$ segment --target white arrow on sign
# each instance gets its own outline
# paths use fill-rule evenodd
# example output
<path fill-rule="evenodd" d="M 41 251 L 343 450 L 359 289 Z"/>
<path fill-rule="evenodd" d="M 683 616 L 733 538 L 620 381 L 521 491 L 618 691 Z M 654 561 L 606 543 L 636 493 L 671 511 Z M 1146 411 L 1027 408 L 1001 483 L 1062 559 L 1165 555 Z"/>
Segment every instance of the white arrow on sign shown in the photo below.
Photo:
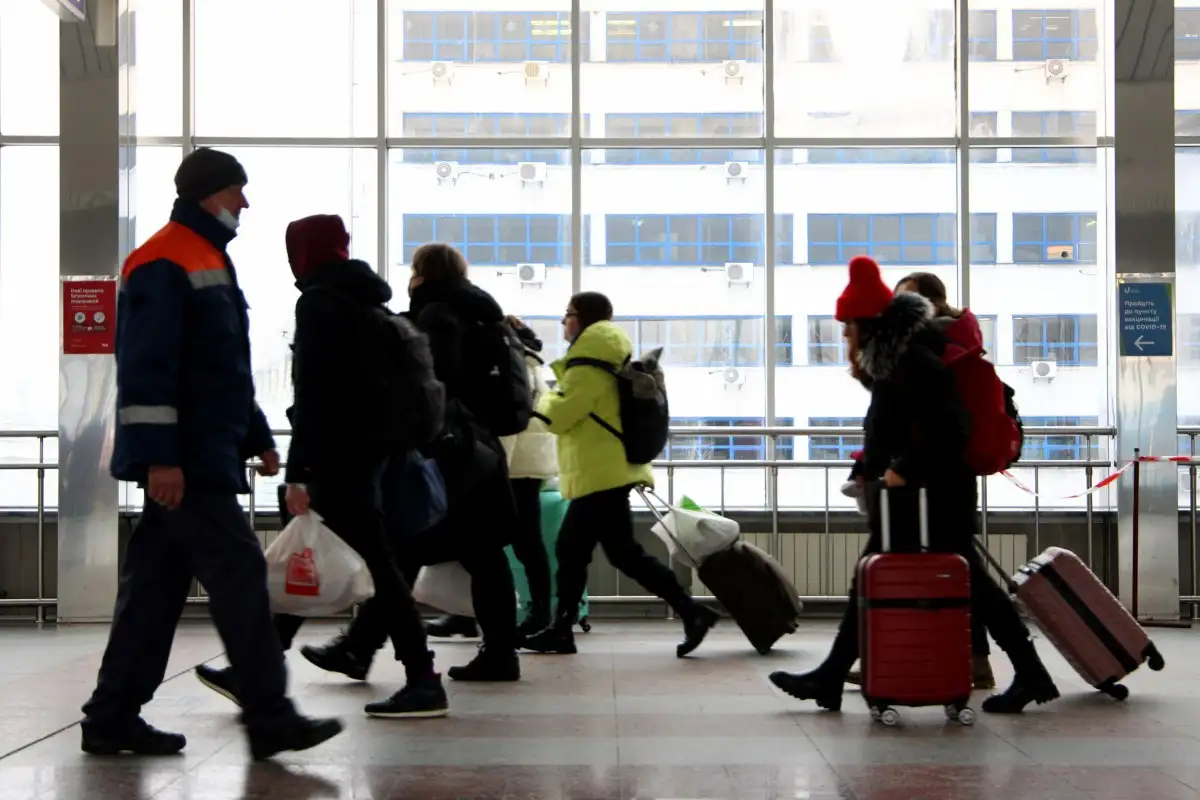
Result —
<path fill-rule="evenodd" d="M 1141 335 L 1132 343 L 1141 351 L 1144 350 L 1144 345 L 1153 345 L 1156 343 L 1152 341 L 1145 341 Z"/>

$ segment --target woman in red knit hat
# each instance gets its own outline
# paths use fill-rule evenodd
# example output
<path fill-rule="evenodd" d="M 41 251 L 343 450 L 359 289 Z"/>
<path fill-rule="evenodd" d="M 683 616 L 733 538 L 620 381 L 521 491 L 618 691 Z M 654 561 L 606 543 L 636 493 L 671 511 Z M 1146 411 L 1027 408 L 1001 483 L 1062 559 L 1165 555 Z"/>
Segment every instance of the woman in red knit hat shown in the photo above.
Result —
<path fill-rule="evenodd" d="M 930 302 L 919 294 L 904 292 L 896 295 L 884 284 L 876 261 L 861 255 L 849 263 L 850 282 L 837 301 L 835 318 L 844 323 L 853 372 L 871 390 L 871 403 L 865 418 L 862 475 L 869 490 L 868 505 L 871 535 L 863 555 L 881 549 L 878 492 L 881 484 L 893 490 L 890 495 L 896 540 L 911 547 L 915 542 L 918 500 L 916 487 L 924 487 L 928 495 L 930 547 L 936 551 L 961 553 L 971 565 L 972 608 L 1011 659 L 1016 675 L 1009 689 L 984 701 L 983 710 L 994 713 L 1018 713 L 1031 702 L 1044 703 L 1059 697 L 1057 688 L 1043 665 L 1010 599 L 988 574 L 973 546 L 976 517 L 976 479 L 965 459 L 969 424 L 952 375 L 941 363 L 947 339 L 932 322 L 935 312 Z M 848 607 L 828 657 L 817 669 L 807 673 L 774 672 L 770 677 L 776 686 L 798 699 L 813 700 L 822 708 L 840 710 L 845 679 L 859 655 L 857 589 L 852 583 Z"/>

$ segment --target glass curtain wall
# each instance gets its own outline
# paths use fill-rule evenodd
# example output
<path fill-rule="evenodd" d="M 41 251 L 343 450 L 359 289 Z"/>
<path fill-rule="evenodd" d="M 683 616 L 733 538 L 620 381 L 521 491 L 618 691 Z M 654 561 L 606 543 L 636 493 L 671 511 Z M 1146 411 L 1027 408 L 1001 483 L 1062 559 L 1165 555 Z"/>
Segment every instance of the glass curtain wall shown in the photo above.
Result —
<path fill-rule="evenodd" d="M 698 434 L 674 440 L 668 456 L 684 460 L 782 461 L 777 496 L 781 507 L 842 507 L 843 468 L 787 468 L 787 462 L 843 461 L 856 447 L 867 395 L 851 378 L 834 309 L 852 255 L 875 255 L 891 284 L 914 271 L 934 272 L 954 301 L 979 315 L 989 355 L 1037 425 L 1108 425 L 1111 277 L 1108 221 L 1111 4 L 1103 0 L 1038 3 L 991 0 L 684 0 L 234 0 L 158 0 L 136 3 L 137 232 L 144 239 L 167 219 L 180 155 L 200 145 L 227 148 L 248 168 L 250 206 L 232 250 L 250 304 L 258 391 L 274 425 L 285 427 L 294 290 L 282 239 L 288 221 L 312 213 L 341 213 L 352 231 L 352 254 L 376 264 L 405 308 L 409 257 L 418 244 L 451 241 L 468 255 L 474 280 L 537 330 L 554 356 L 564 352 L 560 318 L 572 291 L 605 291 L 639 352 L 662 346 L 676 426 L 699 427 L 820 426 L 821 435 Z M 29 384 L 0 388 L 5 427 L 55 426 L 57 381 L 50 366 L 58 315 L 52 285 L 57 214 L 54 96 L 57 70 L 57 22 L 39 0 L 12 0 L 0 9 L 0 327 L 6 342 L 28 339 L 32 349 L 4 347 L 3 372 Z M 763 507 L 772 491 L 768 469 L 751 463 L 742 469 L 679 468 L 669 477 L 675 494 L 726 507 Z M 1181 89 L 1200 24 L 1200 0 L 1179 0 L 1180 144 L 1200 144 L 1200 106 Z M 1026 458 L 1061 463 L 1089 455 L 1087 436 L 1029 437 Z M 1043 470 L 1039 490 L 1049 498 L 1081 490 L 1083 470 Z M 1028 507 L 1032 498 L 1004 479 L 990 480 L 990 505 Z M 1181 245 L 1200 208 L 1180 182 Z M 1199 318 L 1184 290 L 1180 310 Z M 1191 152 L 1180 147 L 1181 176 Z"/>

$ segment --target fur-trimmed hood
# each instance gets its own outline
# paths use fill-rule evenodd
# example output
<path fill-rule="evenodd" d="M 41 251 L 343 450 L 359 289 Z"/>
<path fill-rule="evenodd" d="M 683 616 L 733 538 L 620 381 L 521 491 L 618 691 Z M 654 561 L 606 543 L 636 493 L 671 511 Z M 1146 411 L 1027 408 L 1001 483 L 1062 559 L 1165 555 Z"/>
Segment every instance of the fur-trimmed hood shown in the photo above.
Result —
<path fill-rule="evenodd" d="M 860 345 L 856 360 L 859 368 L 873 380 L 882 380 L 891 376 L 914 336 L 924 329 L 928 328 L 934 316 L 934 308 L 928 300 L 916 293 L 901 293 L 896 295 L 879 316 L 856 320 Z"/>

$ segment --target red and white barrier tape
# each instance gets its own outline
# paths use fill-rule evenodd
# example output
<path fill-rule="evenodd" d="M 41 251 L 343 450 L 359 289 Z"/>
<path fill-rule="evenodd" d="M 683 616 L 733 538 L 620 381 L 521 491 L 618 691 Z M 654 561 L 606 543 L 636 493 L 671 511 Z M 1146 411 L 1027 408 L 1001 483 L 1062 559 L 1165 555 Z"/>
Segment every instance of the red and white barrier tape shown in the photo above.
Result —
<path fill-rule="evenodd" d="M 1019 489 L 1028 494 L 1040 498 L 1065 500 L 1082 498 L 1094 493 L 1112 484 L 1124 473 L 1130 469 L 1136 461 L 1146 463 L 1164 462 L 1189 463 L 1193 461 L 1193 457 L 1189 455 L 1176 455 L 1172 456 L 1141 456 L 1136 459 L 1132 459 L 1085 491 L 1073 494 L 1058 496 L 1049 496 L 1037 493 L 1018 479 L 1006 469 L 1000 473 Z"/>

